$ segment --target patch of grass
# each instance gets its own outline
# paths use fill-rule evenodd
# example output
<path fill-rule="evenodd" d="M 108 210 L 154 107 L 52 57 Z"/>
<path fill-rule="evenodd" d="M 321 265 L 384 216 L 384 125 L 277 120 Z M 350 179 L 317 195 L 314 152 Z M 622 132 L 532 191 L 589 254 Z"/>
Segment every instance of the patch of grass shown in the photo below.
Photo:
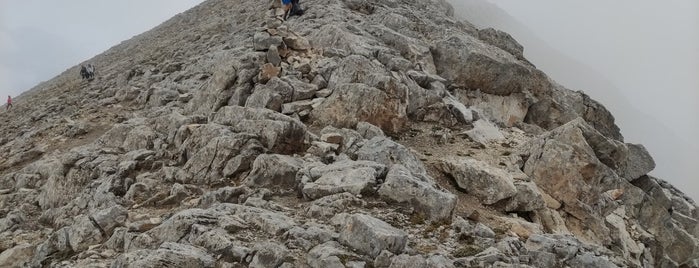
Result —
<path fill-rule="evenodd" d="M 421 224 L 425 223 L 425 218 L 423 214 L 421 213 L 413 213 L 412 215 L 411 213 L 410 220 L 409 218 L 411 224 Z"/>

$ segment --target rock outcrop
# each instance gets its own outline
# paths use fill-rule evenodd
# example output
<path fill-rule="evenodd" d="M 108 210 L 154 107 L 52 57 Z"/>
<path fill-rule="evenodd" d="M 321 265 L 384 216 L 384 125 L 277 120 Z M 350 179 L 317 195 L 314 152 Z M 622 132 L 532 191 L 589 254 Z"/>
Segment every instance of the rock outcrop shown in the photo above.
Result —
<path fill-rule="evenodd" d="M 254 1 L 210 0 L 89 60 L 102 70 L 94 81 L 79 81 L 77 66 L 18 97 L 12 110 L 0 112 L 0 267 L 568 267 L 699 267 L 699 210 L 694 202 L 665 181 L 648 175 L 656 164 L 643 145 L 625 143 L 611 113 L 582 92 L 575 92 L 558 85 L 524 58 L 524 48 L 508 34 L 494 29 L 480 29 L 453 17 L 453 9 L 443 0 L 414 1 L 304 0 L 305 15 L 282 20 L 283 10 Z"/>

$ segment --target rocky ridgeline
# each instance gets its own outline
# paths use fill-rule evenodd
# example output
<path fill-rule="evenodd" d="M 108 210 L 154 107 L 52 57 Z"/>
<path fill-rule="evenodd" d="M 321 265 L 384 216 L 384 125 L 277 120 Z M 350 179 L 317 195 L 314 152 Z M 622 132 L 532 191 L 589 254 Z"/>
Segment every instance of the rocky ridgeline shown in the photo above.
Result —
<path fill-rule="evenodd" d="M 523 58 L 523 48 L 506 33 L 491 29 L 478 29 L 453 17 L 451 6 L 440 0 L 303 0 L 306 15 L 281 21 L 281 10 L 253 1 L 210 0 L 152 30 L 116 46 L 89 61 L 99 67 L 96 81 L 80 82 L 76 67 L 18 97 L 14 110 L 2 114 L 0 154 L 0 267 L 597 267 L 699 267 L 699 214 L 693 202 L 666 182 L 646 175 L 656 166 L 642 145 L 625 144 L 610 112 L 585 94 L 562 88 Z"/>

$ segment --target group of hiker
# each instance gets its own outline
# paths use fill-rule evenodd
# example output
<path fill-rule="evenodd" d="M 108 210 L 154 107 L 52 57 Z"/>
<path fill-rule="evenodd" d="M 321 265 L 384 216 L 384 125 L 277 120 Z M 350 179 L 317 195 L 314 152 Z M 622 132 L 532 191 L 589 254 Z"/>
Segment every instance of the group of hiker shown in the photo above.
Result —
<path fill-rule="evenodd" d="M 91 64 L 87 64 L 87 66 L 83 65 L 81 65 L 80 74 L 83 80 L 87 79 L 89 81 L 93 79 L 95 75 L 95 69 L 93 65 Z"/>

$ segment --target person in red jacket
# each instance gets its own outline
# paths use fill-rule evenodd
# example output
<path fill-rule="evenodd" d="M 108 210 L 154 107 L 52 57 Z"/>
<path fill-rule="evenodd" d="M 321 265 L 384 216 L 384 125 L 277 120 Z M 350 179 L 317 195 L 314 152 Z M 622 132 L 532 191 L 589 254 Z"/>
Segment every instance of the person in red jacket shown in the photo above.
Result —
<path fill-rule="evenodd" d="M 11 96 L 8 95 L 7 104 L 7 109 L 9 112 L 10 108 L 12 108 L 12 100 Z"/>

